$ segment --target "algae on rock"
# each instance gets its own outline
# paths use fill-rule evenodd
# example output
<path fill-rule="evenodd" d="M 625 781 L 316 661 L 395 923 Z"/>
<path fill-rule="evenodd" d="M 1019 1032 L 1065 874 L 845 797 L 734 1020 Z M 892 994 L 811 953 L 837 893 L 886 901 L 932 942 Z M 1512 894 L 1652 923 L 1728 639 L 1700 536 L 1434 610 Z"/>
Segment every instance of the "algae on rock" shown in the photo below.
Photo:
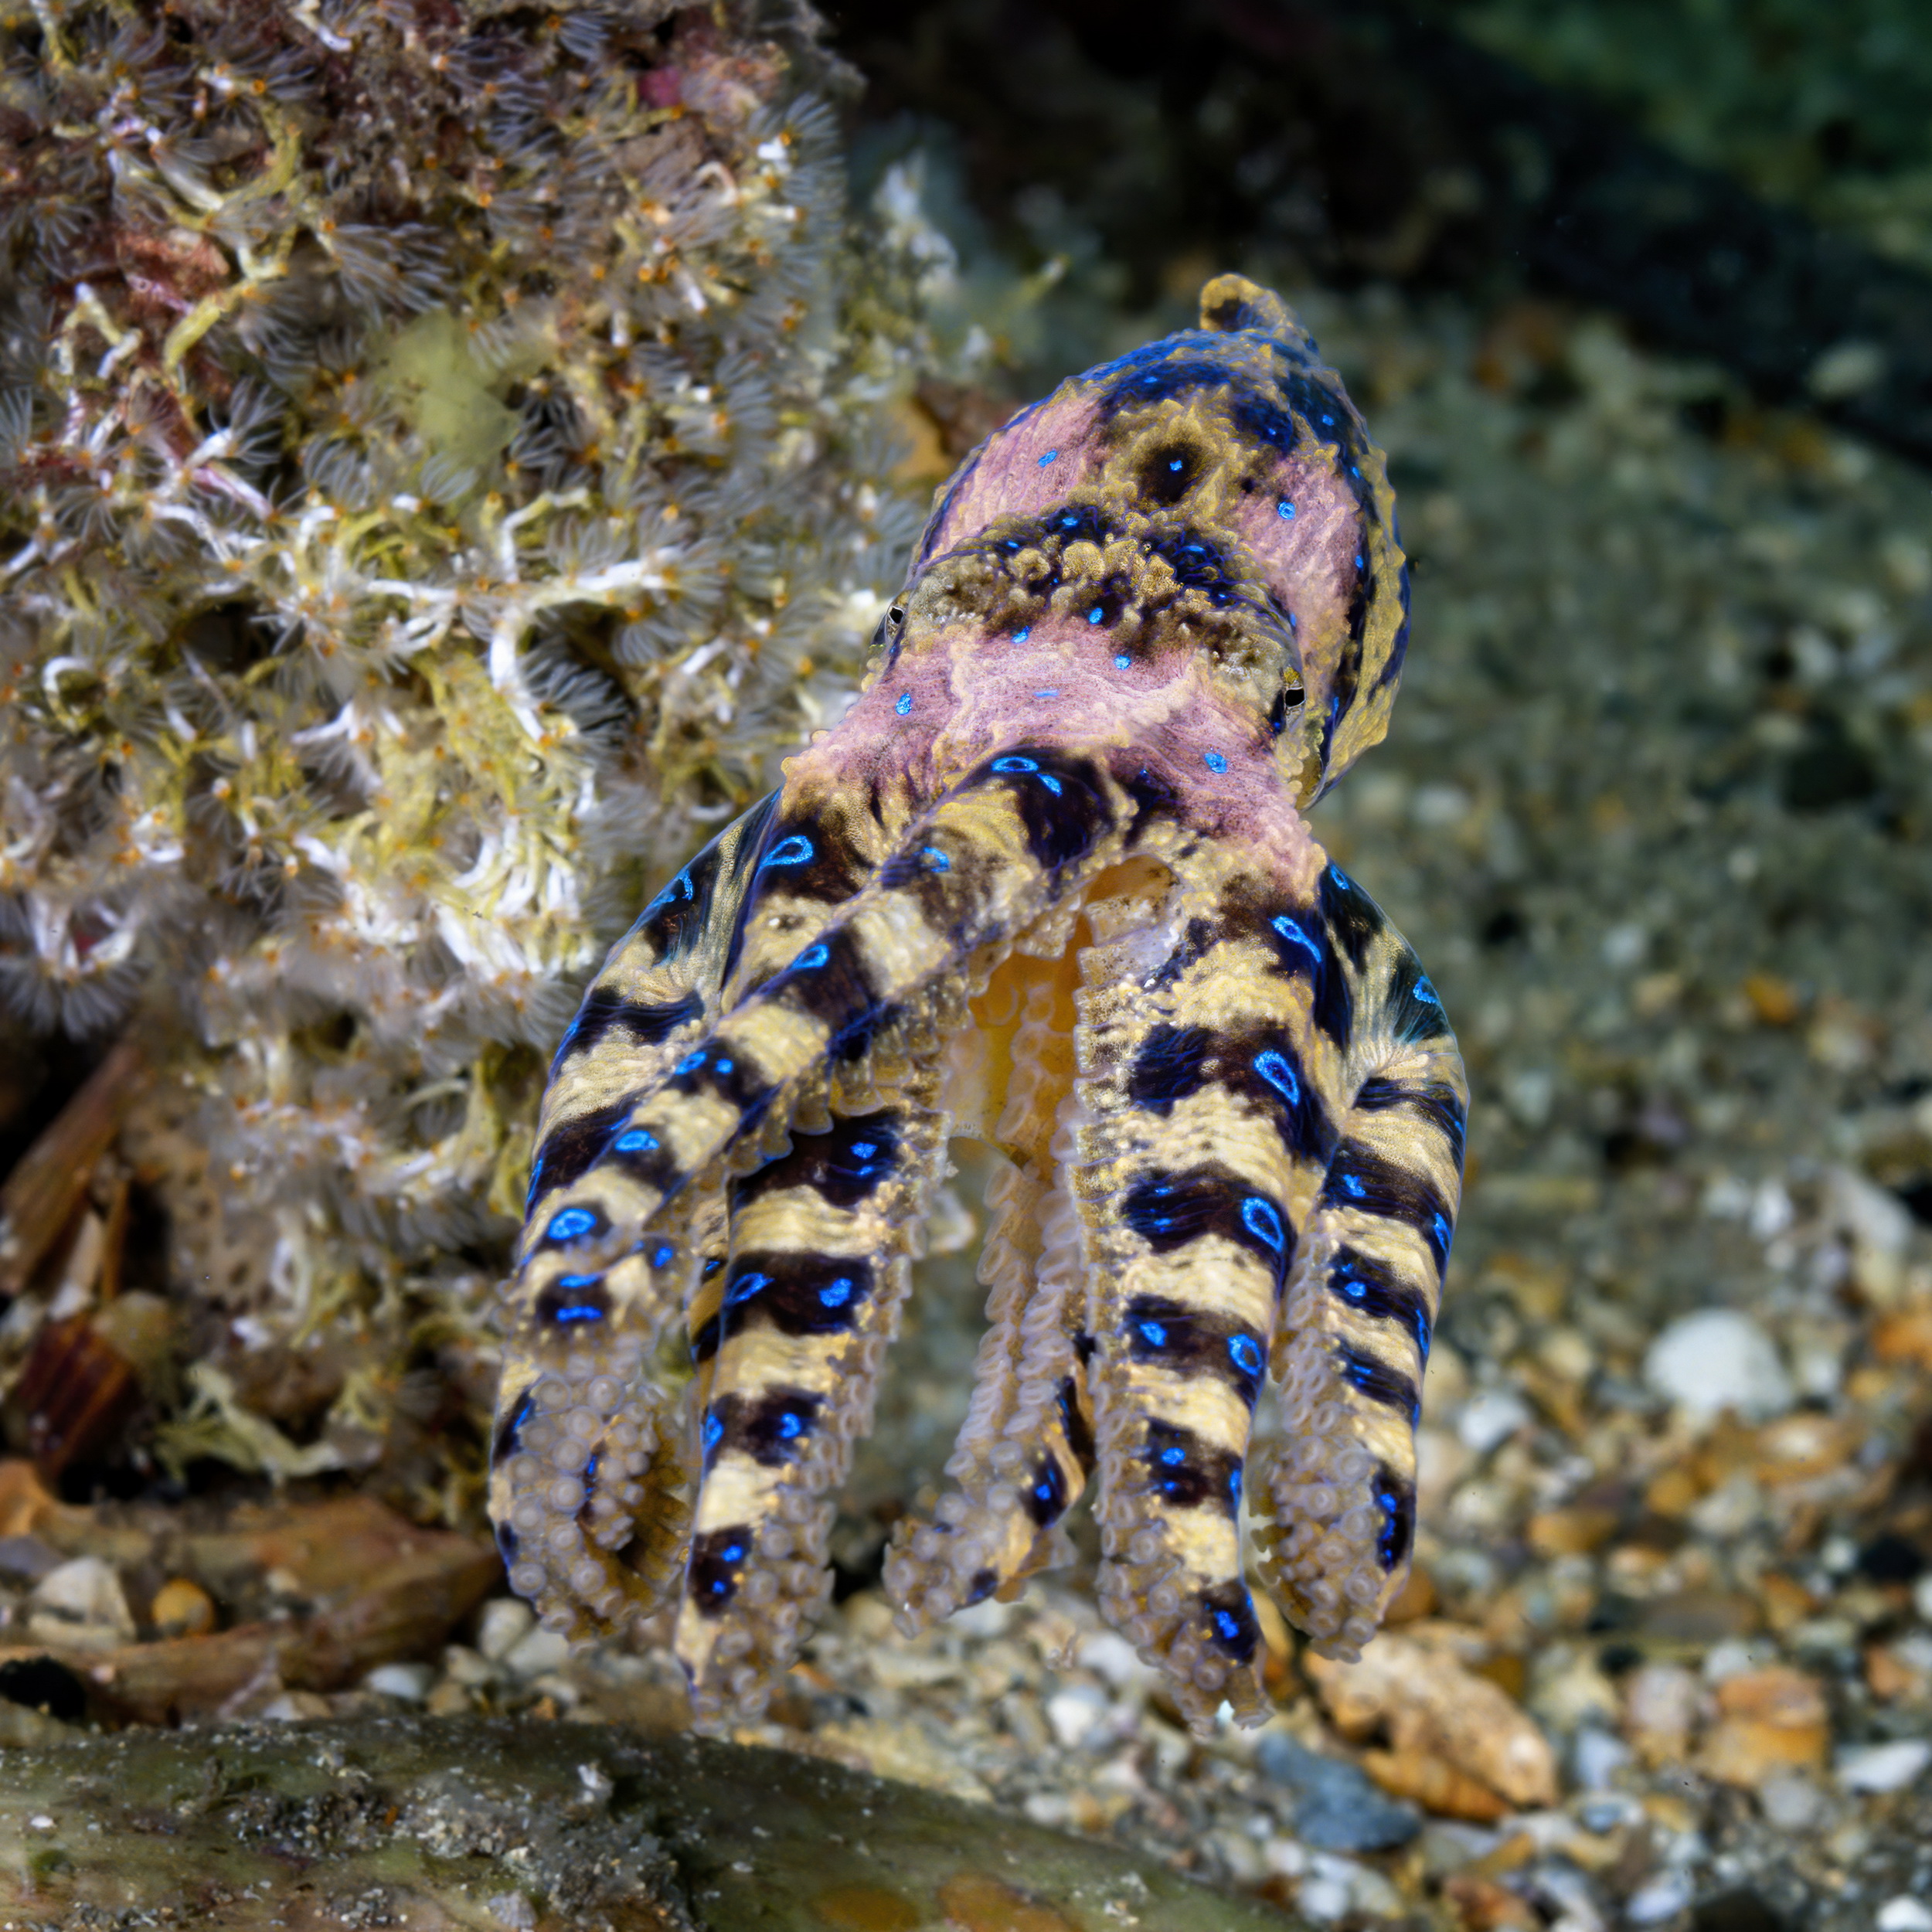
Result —
<path fill-rule="evenodd" d="M 87 1033 L 134 1023 L 172 1039 L 123 1148 L 155 1182 L 172 1227 L 172 1272 L 198 1303 L 196 1403 L 160 1447 L 285 1473 L 384 1461 L 438 1399 L 404 1400 L 427 1361 L 467 1397 L 487 1394 L 490 1276 L 517 1214 L 543 1054 L 645 885 L 765 782 L 775 759 L 842 701 L 913 517 L 882 488 L 910 332 L 856 264 L 826 92 L 843 84 L 802 9 L 587 0 L 528 10 L 487 0 L 56 1 L 0 16 L 0 996 L 34 1028 Z M 426 1498 L 447 1475 L 419 1454 L 408 1475 Z"/>

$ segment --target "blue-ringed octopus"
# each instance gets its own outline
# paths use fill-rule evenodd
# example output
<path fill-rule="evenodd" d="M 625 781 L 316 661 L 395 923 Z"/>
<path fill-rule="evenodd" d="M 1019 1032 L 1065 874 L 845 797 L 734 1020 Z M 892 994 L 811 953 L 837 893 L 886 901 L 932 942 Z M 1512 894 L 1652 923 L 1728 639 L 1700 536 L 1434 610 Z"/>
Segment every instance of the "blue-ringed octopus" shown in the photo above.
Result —
<path fill-rule="evenodd" d="M 492 1467 L 492 1509 L 512 1587 L 573 1636 L 614 1632 L 676 1602 L 673 1641 L 704 1726 L 756 1717 L 826 1600 L 833 1502 L 901 1316 L 927 1200 L 958 1138 L 997 1151 L 979 1272 L 989 1298 L 967 1417 L 931 1519 L 897 1525 L 883 1580 L 912 1631 L 1067 1557 L 1066 1513 L 1092 1489 L 1102 1613 L 1159 1669 L 1195 1728 L 1266 1714 L 1249 1571 L 1324 1655 L 1355 1655 L 1405 1581 L 1414 1526 L 1414 1423 L 1460 1191 L 1467 1087 L 1440 999 L 1405 940 L 1315 841 L 1303 812 L 1386 728 L 1407 638 L 1407 578 L 1383 457 L 1312 340 L 1278 298 L 1236 275 L 1203 289 L 1199 324 L 1069 379 L 987 439 L 940 491 L 852 708 L 784 765 L 781 784 L 675 876 L 613 950 L 558 1049 L 543 1109 L 510 1311 Z M 1253 1412 L 1276 1405 L 1274 1444 L 1247 1468 Z"/>

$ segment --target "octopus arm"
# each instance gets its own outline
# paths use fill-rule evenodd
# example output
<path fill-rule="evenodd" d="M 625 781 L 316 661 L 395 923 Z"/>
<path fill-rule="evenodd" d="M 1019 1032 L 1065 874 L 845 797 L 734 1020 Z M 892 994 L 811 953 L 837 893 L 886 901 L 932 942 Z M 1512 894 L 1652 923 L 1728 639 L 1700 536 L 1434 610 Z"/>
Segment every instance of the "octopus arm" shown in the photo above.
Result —
<path fill-rule="evenodd" d="M 1355 985 L 1346 1110 L 1304 1233 L 1274 1352 L 1284 1432 L 1257 1487 L 1259 1570 L 1271 1593 L 1323 1654 L 1352 1658 L 1373 1633 L 1409 1573 L 1415 1512 L 1415 1434 L 1422 1386 L 1459 1202 L 1468 1092 L 1460 1056 L 1434 990 L 1406 944 L 1355 885 L 1331 867 L 1322 893 L 1328 932 Z"/>

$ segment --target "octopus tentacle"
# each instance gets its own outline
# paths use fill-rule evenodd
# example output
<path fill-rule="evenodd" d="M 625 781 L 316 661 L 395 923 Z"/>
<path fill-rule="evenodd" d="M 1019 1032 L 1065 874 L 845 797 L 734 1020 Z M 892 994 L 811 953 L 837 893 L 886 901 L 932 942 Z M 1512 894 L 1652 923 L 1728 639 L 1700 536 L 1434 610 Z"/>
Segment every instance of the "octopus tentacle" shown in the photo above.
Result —
<path fill-rule="evenodd" d="M 1322 920 L 1335 954 L 1349 958 L 1356 1009 L 1372 1017 L 1353 1044 L 1344 1090 L 1352 1096 L 1305 1233 L 1274 1355 L 1284 1435 L 1257 1484 L 1259 1571 L 1270 1590 L 1324 1654 L 1353 1659 L 1408 1576 L 1414 1519 L 1414 1424 L 1453 1230 L 1462 1167 L 1468 1094 L 1461 1063 L 1438 998 L 1411 951 L 1359 887 L 1332 866 L 1322 880 Z"/>
<path fill-rule="evenodd" d="M 693 1332 L 693 1356 L 710 1369 L 700 1424 L 704 1472 L 674 1646 L 690 1682 L 696 1718 L 707 1726 L 757 1716 L 829 1588 L 826 1545 L 833 1509 L 825 1495 L 844 1478 L 853 1440 L 869 1426 L 877 1374 L 908 1287 L 910 1250 L 943 1149 L 943 1119 L 929 1104 L 937 1081 L 930 1070 L 907 1081 L 896 1104 L 868 1114 L 834 1121 L 828 1133 L 795 1136 L 790 1151 L 732 1185 L 730 1257 L 718 1307 Z"/>

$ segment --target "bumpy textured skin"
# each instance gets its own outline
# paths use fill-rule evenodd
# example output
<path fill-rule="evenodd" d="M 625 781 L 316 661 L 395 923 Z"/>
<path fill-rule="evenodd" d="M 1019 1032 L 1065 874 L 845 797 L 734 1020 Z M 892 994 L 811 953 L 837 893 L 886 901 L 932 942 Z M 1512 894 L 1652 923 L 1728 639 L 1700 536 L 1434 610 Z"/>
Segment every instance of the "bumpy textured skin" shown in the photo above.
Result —
<path fill-rule="evenodd" d="M 1001 1151 L 980 1273 L 991 1294 L 974 1394 L 934 1521 L 901 1524 L 885 1573 L 910 1628 L 1022 1582 L 1064 1552 L 1063 1515 L 1097 1477 L 1104 1611 L 1169 1678 L 1191 1723 L 1261 1716 L 1256 1621 L 1243 1572 L 1244 1520 L 1262 1582 L 1327 1655 L 1353 1655 L 1403 1582 L 1413 1523 L 1413 1423 L 1459 1195 L 1466 1087 L 1440 1005 L 1407 944 L 1314 842 L 1301 810 L 1385 730 L 1406 635 L 1406 583 L 1382 457 L 1311 340 L 1273 294 L 1227 276 L 1203 291 L 1202 325 L 1070 380 L 988 440 L 940 494 L 859 702 L 787 767 L 783 784 L 674 879 L 617 948 L 560 1050 L 540 1128 L 501 1400 L 493 1502 L 512 1582 L 560 1629 L 607 1631 L 679 1596 L 675 1639 L 702 1723 L 755 1713 L 822 1597 L 831 1502 L 896 1321 L 926 1194 L 955 1134 Z M 1280 1449 L 1247 1474 L 1251 1415 L 1264 1386 L 1280 1406 Z M 690 1348 L 692 1396 L 673 1400 L 665 1352 Z"/>

